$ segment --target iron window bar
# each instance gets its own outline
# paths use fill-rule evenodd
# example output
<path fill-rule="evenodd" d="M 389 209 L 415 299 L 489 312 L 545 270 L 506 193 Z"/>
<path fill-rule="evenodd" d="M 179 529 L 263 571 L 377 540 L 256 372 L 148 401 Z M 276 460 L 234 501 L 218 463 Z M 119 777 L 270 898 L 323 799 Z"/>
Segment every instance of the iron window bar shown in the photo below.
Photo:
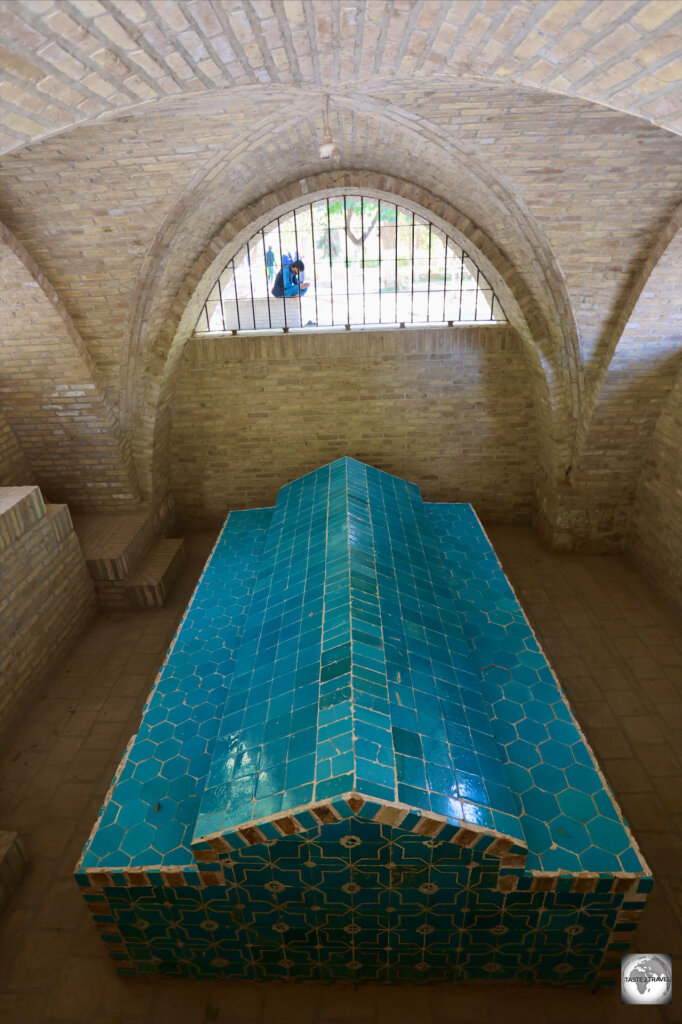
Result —
<path fill-rule="evenodd" d="M 427 283 L 427 303 L 426 307 L 427 323 L 429 318 L 431 298 L 431 270 L 432 248 L 432 225 L 429 221 L 428 250 L 428 260 Z"/>
<path fill-rule="evenodd" d="M 297 220 L 296 211 L 293 211 L 294 234 L 295 250 L 295 260 L 299 259 Z M 298 292 L 299 314 L 299 320 L 301 327 L 303 324 L 303 317 L 301 295 L 301 288 L 302 280 L 299 270 L 298 279 Z"/>
<path fill-rule="evenodd" d="M 320 305 L 318 250 L 313 202 L 291 211 L 296 258 L 301 258 L 298 228 L 306 229 L 301 217 L 309 211 L 313 280 L 308 282 L 307 296 L 314 297 L 315 326 L 351 328 L 368 324 L 367 300 L 371 294 L 376 299 L 377 315 L 368 321 L 379 326 L 390 323 L 405 326 L 407 322 L 401 288 L 399 241 L 404 238 L 410 246 L 410 291 L 409 324 L 415 324 L 415 262 L 416 236 L 419 228 L 420 252 L 427 245 L 426 259 L 420 255 L 419 323 L 452 326 L 467 316 L 466 322 L 506 322 L 504 310 L 492 287 L 468 253 L 431 222 L 408 209 L 385 200 L 342 193 L 316 202 L 323 221 L 321 238 L 326 238 L 329 273 L 329 302 L 327 314 Z M 290 330 L 285 296 L 282 300 L 284 327 L 274 324 L 270 280 L 268 274 L 266 236 L 276 232 L 280 257 L 280 269 L 285 268 L 281 217 L 276 218 L 252 236 L 225 266 L 204 304 L 195 329 L 196 333 L 246 332 L 279 329 L 286 333 Z M 349 250 L 349 209 L 351 220 L 359 211 L 361 264 L 359 269 L 353 259 L 354 287 L 362 280 L 361 316 L 353 320 L 350 281 Z M 334 233 L 342 228 L 331 228 L 331 202 L 343 220 L 344 243 L 338 257 L 345 261 L 345 290 L 341 269 L 335 275 L 333 252 Z M 441 272 L 443 276 L 442 318 L 433 315 L 432 284 Z M 266 304 L 261 302 L 261 295 L 254 278 L 253 258 L 259 259 L 258 243 L 262 245 L 263 271 Z M 448 265 L 459 251 L 459 286 L 448 280 Z M 346 307 L 343 325 L 335 323 L 335 311 L 344 290 Z M 365 238 L 373 234 L 375 227 L 376 259 L 369 259 Z M 247 269 L 249 284 L 248 293 L 240 298 L 237 276 L 241 279 Z M 375 222 L 366 231 L 367 203 L 376 204 Z M 375 290 L 368 286 L 368 262 L 376 265 Z M 304 326 L 304 298 L 299 289 L 298 298 L 300 327 Z M 444 255 L 433 253 L 433 237 L 443 241 Z M 382 251 L 391 238 L 390 226 L 394 233 L 394 254 Z M 247 302 L 250 306 L 252 326 L 245 326 Z M 230 273 L 232 277 L 233 302 L 227 299 Z M 394 273 L 393 284 L 383 276 L 390 266 Z M 454 309 L 448 309 L 448 296 L 451 304 L 458 303 L 457 318 L 453 317 Z M 465 307 L 464 271 L 467 275 L 467 302 Z M 394 293 L 391 318 L 389 307 L 391 289 Z M 357 257 L 356 239 L 354 253 Z"/>
<path fill-rule="evenodd" d="M 261 229 L 261 235 L 263 251 L 263 264 L 265 279 L 265 290 L 267 302 L 268 318 L 268 323 L 270 330 L 272 327 L 272 320 L 270 302 L 270 280 L 268 275 L 267 254 L 264 229 Z"/>
<path fill-rule="evenodd" d="M 382 258 L 381 235 L 381 200 L 379 199 L 377 205 L 377 251 L 378 255 L 377 264 L 378 285 L 377 290 L 378 314 L 378 323 L 382 324 L 382 303 L 381 299 L 382 293 Z"/>
<path fill-rule="evenodd" d="M 360 207 L 361 211 L 361 239 L 362 261 L 362 321 L 363 327 L 366 323 L 366 315 L 365 294 L 366 290 L 365 285 L 365 242 L 364 213 L 365 199 L 364 195 L 361 199 Z"/>
<path fill-rule="evenodd" d="M 277 219 L 277 229 L 279 242 L 280 260 L 280 269 L 282 272 L 282 286 L 284 290 L 284 276 L 283 271 L 284 267 L 283 258 L 283 250 L 281 234 L 281 224 L 279 216 Z M 288 328 L 286 304 L 286 296 L 283 294 L 282 299 L 284 319 L 284 324 L 283 331 L 288 333 Z"/>
<path fill-rule="evenodd" d="M 443 307 L 442 320 L 445 321 L 447 287 L 448 249 L 449 248 L 447 236 L 444 236 L 444 244 L 445 252 L 444 259 L 443 282 Z"/>
<path fill-rule="evenodd" d="M 411 220 L 411 225 L 412 229 L 411 234 L 411 278 L 410 301 L 410 322 L 414 323 L 414 270 L 415 262 L 414 258 L 415 246 L 415 217 L 413 212 Z"/>
<path fill-rule="evenodd" d="M 350 293 L 349 284 L 348 261 L 348 227 L 347 198 L 345 193 L 343 197 L 344 209 L 344 237 L 346 288 L 346 301 L 345 305 L 346 309 L 346 329 L 350 329 Z"/>
<path fill-rule="evenodd" d="M 331 319 L 331 325 L 334 326 L 334 297 L 333 276 L 332 253 L 332 239 L 330 221 L 330 214 L 329 197 L 327 197 L 326 202 L 327 226 L 328 247 L 329 261 L 330 285 Z"/>
<path fill-rule="evenodd" d="M 225 314 L 223 301 L 222 288 L 222 281 L 220 276 L 217 283 L 218 291 L 223 329 L 225 329 Z M 208 319 L 208 312 L 207 314 L 207 321 Z"/>
<path fill-rule="evenodd" d="M 254 330 L 256 326 L 256 314 L 253 287 L 252 269 L 250 245 L 248 241 L 246 246 L 247 250 L 247 261 L 249 273 L 249 281 L 251 301 Z"/>
<path fill-rule="evenodd" d="M 315 323 L 319 324 L 318 299 L 318 291 L 317 286 L 318 278 L 316 254 L 315 234 L 313 216 L 313 203 L 309 204 L 311 231 L 311 239 L 313 255 L 314 290 L 315 304 Z"/>
<path fill-rule="evenodd" d="M 398 321 L 398 236 L 398 207 L 396 203 L 395 208 L 395 275 L 394 294 L 395 298 L 394 307 L 394 317 L 396 324 Z"/>
<path fill-rule="evenodd" d="M 238 295 L 237 291 L 236 276 L 236 270 L 235 261 L 234 259 L 231 261 L 232 265 L 232 278 L 235 296 L 235 302 L 237 318 L 238 330 L 241 330 L 241 321 L 240 317 Z"/>
<path fill-rule="evenodd" d="M 462 306 L 463 284 L 464 263 L 465 255 L 466 255 L 464 249 L 461 250 L 460 267 L 460 276 L 459 299 L 459 310 L 458 321 L 461 322 L 462 318 Z"/>

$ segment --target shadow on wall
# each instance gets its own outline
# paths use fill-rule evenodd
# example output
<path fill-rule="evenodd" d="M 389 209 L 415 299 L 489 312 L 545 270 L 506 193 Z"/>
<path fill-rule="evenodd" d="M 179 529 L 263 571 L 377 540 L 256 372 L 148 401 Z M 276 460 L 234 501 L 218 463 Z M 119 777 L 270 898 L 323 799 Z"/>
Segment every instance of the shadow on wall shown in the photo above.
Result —
<path fill-rule="evenodd" d="M 682 359 L 682 353 L 676 352 L 652 366 L 652 354 L 630 353 L 614 358 L 592 417 L 581 459 L 573 470 L 570 482 L 557 489 L 549 541 L 556 550 L 571 550 L 594 554 L 623 551 L 639 479 L 651 448 L 661 410 Z"/>
<path fill-rule="evenodd" d="M 633 501 L 638 478 L 652 440 L 652 436 L 668 394 L 682 363 L 682 353 L 679 349 L 679 341 L 675 340 L 665 350 L 660 344 L 653 350 L 645 348 L 615 355 L 606 378 L 593 413 L 581 459 L 573 478 L 575 484 L 582 488 L 587 487 L 595 499 L 630 506 Z"/>
<path fill-rule="evenodd" d="M 682 371 L 681 367 L 655 428 L 638 483 L 627 532 L 626 552 L 657 588 L 669 599 L 682 614 L 682 478 Z"/>

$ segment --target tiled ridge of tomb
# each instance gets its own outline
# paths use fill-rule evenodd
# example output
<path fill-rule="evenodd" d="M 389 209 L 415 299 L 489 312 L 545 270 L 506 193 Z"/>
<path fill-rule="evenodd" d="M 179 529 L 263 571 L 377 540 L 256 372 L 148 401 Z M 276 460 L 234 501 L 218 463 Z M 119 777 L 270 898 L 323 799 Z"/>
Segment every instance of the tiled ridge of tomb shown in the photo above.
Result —
<path fill-rule="evenodd" d="M 77 868 L 75 876 L 121 974 L 413 981 L 512 979 L 556 985 L 610 984 L 629 942 L 653 880 L 471 506 L 423 503 L 417 486 L 345 457 L 282 488 L 274 508 L 231 513 L 210 556 Z"/>

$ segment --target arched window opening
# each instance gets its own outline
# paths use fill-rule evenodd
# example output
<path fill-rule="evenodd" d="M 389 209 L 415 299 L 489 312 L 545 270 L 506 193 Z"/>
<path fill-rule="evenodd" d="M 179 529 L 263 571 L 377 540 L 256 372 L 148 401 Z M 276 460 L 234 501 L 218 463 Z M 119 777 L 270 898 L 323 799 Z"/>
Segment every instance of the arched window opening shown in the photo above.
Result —
<path fill-rule="evenodd" d="M 260 230 L 234 255 L 221 273 L 205 303 L 196 328 L 197 333 L 244 332 L 294 328 L 373 327 L 506 321 L 503 310 L 488 281 L 465 250 L 436 225 L 407 208 L 384 199 L 345 194 L 317 200 L 274 219 Z M 298 279 L 295 273 L 298 260 L 305 266 Z"/>

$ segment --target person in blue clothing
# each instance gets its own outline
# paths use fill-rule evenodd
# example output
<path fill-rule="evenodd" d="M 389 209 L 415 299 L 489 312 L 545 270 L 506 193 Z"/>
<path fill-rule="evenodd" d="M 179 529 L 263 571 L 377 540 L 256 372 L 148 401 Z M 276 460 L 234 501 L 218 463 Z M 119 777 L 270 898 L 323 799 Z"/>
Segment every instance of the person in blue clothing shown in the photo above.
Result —
<path fill-rule="evenodd" d="M 268 283 L 272 282 L 274 276 L 276 263 L 276 258 L 271 246 L 269 246 L 265 255 L 265 260 L 267 272 Z"/>
<path fill-rule="evenodd" d="M 301 283 L 300 276 L 304 271 L 304 263 L 300 259 L 295 261 L 290 265 L 285 265 L 277 273 L 272 290 L 272 295 L 279 298 L 290 297 L 298 295 L 304 295 L 309 285 Z"/>

